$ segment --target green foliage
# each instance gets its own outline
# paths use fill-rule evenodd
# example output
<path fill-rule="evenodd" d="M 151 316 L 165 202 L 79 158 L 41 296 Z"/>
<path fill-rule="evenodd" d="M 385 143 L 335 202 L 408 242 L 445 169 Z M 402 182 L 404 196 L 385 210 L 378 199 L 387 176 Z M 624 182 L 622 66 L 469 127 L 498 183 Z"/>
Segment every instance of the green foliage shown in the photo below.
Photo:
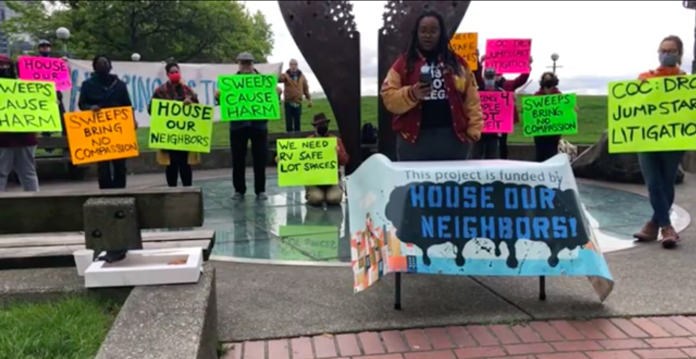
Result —
<path fill-rule="evenodd" d="M 224 62 L 233 62 L 239 52 L 248 51 L 260 60 L 264 60 L 272 52 L 273 38 L 271 27 L 261 13 L 250 14 L 242 2 L 232 1 L 75 1 L 8 1 L 6 5 L 17 12 L 18 16 L 0 24 L 0 29 L 16 40 L 26 34 L 35 40 L 43 38 L 55 41 L 54 46 L 56 50 L 60 48 L 55 36 L 55 30 L 60 27 L 66 27 L 72 32 L 69 41 L 69 52 L 76 58 L 90 58 L 97 54 L 106 54 L 114 60 L 130 60 L 131 53 L 138 52 L 144 61 L 161 61 L 172 57 L 181 62 L 217 63 Z"/>
<path fill-rule="evenodd" d="M 92 298 L 82 297 L 70 297 L 43 303 L 11 304 L 7 307 L 0 306 L 0 359 L 67 359 L 90 358 L 95 356 L 114 320 L 119 308 L 112 303 L 105 303 Z"/>

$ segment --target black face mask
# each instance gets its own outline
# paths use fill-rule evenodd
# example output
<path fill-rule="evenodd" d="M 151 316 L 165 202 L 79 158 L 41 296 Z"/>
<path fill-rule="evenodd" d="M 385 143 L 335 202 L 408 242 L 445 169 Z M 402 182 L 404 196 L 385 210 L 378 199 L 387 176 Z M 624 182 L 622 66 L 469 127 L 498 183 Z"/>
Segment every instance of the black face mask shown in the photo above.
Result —
<path fill-rule="evenodd" d="M 109 74 L 110 72 L 110 68 L 106 67 L 101 68 L 95 69 L 95 73 L 100 76 L 105 76 Z"/>
<path fill-rule="evenodd" d="M 546 80 L 542 80 L 541 82 L 541 86 L 545 88 L 552 88 L 557 87 L 559 82 L 558 79 L 548 79 Z"/>
<path fill-rule="evenodd" d="M 317 126 L 316 131 L 317 129 L 317 133 L 321 136 L 325 136 L 328 132 L 328 126 L 324 125 L 319 125 L 321 126 Z"/>

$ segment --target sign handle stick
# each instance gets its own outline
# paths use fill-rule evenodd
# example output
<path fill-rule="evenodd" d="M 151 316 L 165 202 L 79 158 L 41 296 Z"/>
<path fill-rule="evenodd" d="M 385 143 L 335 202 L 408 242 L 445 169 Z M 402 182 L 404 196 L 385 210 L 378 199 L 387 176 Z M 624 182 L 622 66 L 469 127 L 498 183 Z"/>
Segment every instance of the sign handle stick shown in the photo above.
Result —
<path fill-rule="evenodd" d="M 401 273 L 395 273 L 395 294 L 394 309 L 396 310 L 400 310 L 402 309 L 401 304 Z"/>
<path fill-rule="evenodd" d="M 539 279 L 539 300 L 544 301 L 546 300 L 546 288 L 545 283 L 546 285 L 545 276 L 540 276 Z"/>

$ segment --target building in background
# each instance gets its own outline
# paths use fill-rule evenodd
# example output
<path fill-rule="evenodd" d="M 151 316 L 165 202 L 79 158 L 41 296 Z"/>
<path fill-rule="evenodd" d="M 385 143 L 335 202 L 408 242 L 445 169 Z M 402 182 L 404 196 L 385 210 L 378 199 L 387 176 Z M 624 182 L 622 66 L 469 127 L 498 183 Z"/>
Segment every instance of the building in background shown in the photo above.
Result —
<path fill-rule="evenodd" d="M 14 53 L 25 53 L 32 50 L 33 46 L 28 35 L 22 37 L 19 41 L 13 42 L 10 36 L 4 33 L 0 29 L 0 54 L 10 56 Z M 0 1 L 0 23 L 10 19 L 16 16 L 15 11 L 9 8 L 6 1 Z"/>
<path fill-rule="evenodd" d="M 8 56 L 10 55 L 10 41 L 9 37 L 0 30 L 0 54 Z M 13 10 L 7 7 L 6 1 L 0 1 L 0 22 L 3 22 L 13 17 L 15 14 Z"/>

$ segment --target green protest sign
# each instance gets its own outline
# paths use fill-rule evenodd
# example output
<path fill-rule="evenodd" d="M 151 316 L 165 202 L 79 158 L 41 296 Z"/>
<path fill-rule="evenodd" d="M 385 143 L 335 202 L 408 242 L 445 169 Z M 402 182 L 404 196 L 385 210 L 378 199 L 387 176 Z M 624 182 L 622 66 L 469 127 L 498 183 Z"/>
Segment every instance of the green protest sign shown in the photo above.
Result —
<path fill-rule="evenodd" d="M 279 226 L 279 234 L 280 238 L 278 247 L 279 251 L 273 259 L 296 261 L 336 260 L 338 257 L 339 228 L 336 226 L 319 226 L 289 225 L 289 226 Z"/>
<path fill-rule="evenodd" d="M 608 86 L 608 139 L 609 153 L 636 153 L 670 151 L 696 151 L 696 106 L 694 99 L 696 87 L 690 85 L 696 83 L 696 75 L 680 75 L 654 78 L 646 81 L 635 80 L 611 82 Z"/>
<path fill-rule="evenodd" d="M 151 115 L 151 123 L 148 146 L 152 149 L 175 150 L 207 153 L 211 151 L 214 107 L 192 103 L 186 106 L 180 101 L 175 101 L 155 99 L 152 102 Z"/>
<path fill-rule="evenodd" d="M 541 96 L 526 96 L 522 98 L 523 116 L 523 136 L 528 137 L 554 135 L 563 135 L 578 134 L 578 129 L 577 114 L 575 110 L 577 102 L 576 94 L 553 94 Z"/>
<path fill-rule="evenodd" d="M 220 91 L 220 100 L 221 122 L 234 121 L 257 120 L 277 120 L 281 117 L 277 87 L 278 75 L 265 75 L 257 74 L 255 75 L 222 75 L 218 77 L 218 88 Z"/>
<path fill-rule="evenodd" d="M 25 81 L 9 79 L 0 79 L 0 132 L 39 132 L 62 131 L 62 127 L 54 82 L 34 81 Z"/>
<path fill-rule="evenodd" d="M 339 180 L 338 174 L 339 168 L 337 152 L 337 140 L 334 136 L 324 138 L 284 139 L 277 139 L 278 186 L 302 186 L 333 185 L 338 184 Z"/>

